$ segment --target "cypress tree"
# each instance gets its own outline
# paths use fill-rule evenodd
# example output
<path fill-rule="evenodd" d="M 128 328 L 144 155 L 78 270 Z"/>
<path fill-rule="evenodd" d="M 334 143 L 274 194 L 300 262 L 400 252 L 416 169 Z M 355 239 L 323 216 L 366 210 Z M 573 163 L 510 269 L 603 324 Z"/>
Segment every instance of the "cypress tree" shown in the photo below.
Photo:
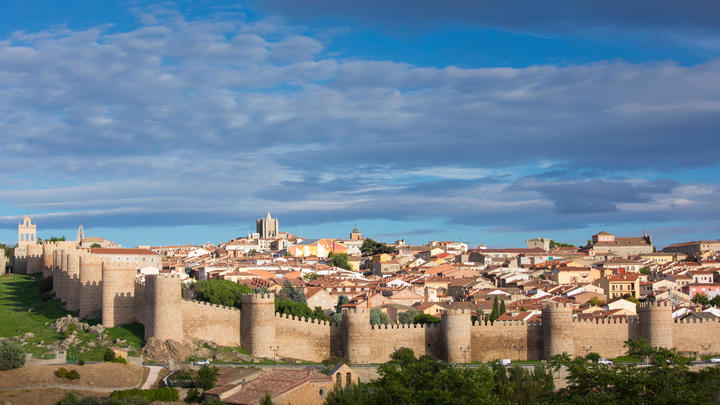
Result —
<path fill-rule="evenodd" d="M 489 318 L 491 322 L 493 322 L 499 317 L 498 310 L 498 300 L 496 296 L 495 298 L 492 310 Z"/>
<path fill-rule="evenodd" d="M 500 305 L 499 314 L 500 315 L 504 314 L 506 311 L 505 303 L 504 300 L 502 300 Z"/>

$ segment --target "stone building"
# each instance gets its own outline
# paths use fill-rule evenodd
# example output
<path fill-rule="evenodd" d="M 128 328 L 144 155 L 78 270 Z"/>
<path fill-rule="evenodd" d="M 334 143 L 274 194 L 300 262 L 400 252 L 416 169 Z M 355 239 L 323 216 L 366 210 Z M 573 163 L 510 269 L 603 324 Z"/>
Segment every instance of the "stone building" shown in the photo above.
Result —
<path fill-rule="evenodd" d="M 597 255 L 611 254 L 625 258 L 646 253 L 652 253 L 654 249 L 651 237 L 646 233 L 640 237 L 618 237 L 602 230 L 601 232 L 592 236 L 591 243 L 589 247 L 592 254 Z"/>
<path fill-rule="evenodd" d="M 672 244 L 662 249 L 662 252 L 675 253 L 681 253 L 693 258 L 698 259 L 702 258 L 704 252 L 710 252 L 715 253 L 720 252 L 720 240 L 712 241 L 707 240 L 703 241 L 696 241 Z"/>
<path fill-rule="evenodd" d="M 362 236 L 362 235 L 357 226 L 356 224 L 350 234 L 350 240 L 353 241 L 359 241 L 363 239 Z"/>
<path fill-rule="evenodd" d="M 526 240 L 526 247 L 529 249 L 541 249 L 545 251 L 549 251 L 550 249 L 550 244 L 551 240 L 546 238 L 540 237 L 538 237 L 538 238 Z"/>
<path fill-rule="evenodd" d="M 277 218 L 272 218 L 269 211 L 265 218 L 260 218 L 256 220 L 256 231 L 261 239 L 273 239 L 279 237 L 279 223 Z"/>

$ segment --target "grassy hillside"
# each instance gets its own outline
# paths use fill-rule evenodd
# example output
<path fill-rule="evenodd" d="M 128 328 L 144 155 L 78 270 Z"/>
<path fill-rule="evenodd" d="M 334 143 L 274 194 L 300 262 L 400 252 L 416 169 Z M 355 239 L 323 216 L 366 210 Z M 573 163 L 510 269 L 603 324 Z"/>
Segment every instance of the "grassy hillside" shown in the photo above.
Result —
<path fill-rule="evenodd" d="M 69 314 L 77 316 L 63 309 L 58 301 L 53 299 L 43 301 L 42 294 L 38 292 L 37 279 L 41 274 L 33 275 L 12 275 L 0 276 L 0 337 L 22 336 L 29 332 L 36 336 L 25 340 L 24 349 L 38 357 L 51 355 L 52 351 L 46 347 L 52 343 L 62 341 L 63 337 L 49 327 L 55 319 Z M 102 360 L 102 353 L 104 348 L 97 340 L 97 335 L 79 332 L 77 337 L 80 342 L 76 347 L 68 351 L 68 355 L 87 360 Z M 121 327 L 106 329 L 107 341 L 113 342 L 118 338 L 125 339 L 133 348 L 139 348 L 143 341 L 144 328 L 141 324 L 135 323 Z M 90 324 L 98 324 L 99 320 L 84 320 Z M 90 341 L 96 347 L 90 347 Z"/>

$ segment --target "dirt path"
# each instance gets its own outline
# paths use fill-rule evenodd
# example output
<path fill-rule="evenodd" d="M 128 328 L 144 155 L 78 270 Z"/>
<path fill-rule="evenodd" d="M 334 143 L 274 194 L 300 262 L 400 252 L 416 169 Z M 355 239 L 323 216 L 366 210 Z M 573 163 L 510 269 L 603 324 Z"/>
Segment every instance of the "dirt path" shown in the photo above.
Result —
<path fill-rule="evenodd" d="M 142 387 L 142 389 L 148 389 L 152 388 L 152 387 L 156 381 L 160 371 L 164 368 L 160 366 L 153 366 L 147 365 L 149 366 L 145 366 L 150 370 L 147 378 L 145 382 Z"/>

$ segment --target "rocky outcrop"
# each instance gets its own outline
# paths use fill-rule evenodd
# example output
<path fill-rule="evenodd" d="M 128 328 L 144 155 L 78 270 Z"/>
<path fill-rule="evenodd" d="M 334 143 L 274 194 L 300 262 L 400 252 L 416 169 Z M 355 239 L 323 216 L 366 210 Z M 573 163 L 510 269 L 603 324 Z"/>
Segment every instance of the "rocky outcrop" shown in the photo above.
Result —
<path fill-rule="evenodd" d="M 191 348 L 186 344 L 170 339 L 164 341 L 151 336 L 143 350 L 144 358 L 149 362 L 166 363 L 171 359 L 178 362 L 184 362 L 191 354 Z"/>

